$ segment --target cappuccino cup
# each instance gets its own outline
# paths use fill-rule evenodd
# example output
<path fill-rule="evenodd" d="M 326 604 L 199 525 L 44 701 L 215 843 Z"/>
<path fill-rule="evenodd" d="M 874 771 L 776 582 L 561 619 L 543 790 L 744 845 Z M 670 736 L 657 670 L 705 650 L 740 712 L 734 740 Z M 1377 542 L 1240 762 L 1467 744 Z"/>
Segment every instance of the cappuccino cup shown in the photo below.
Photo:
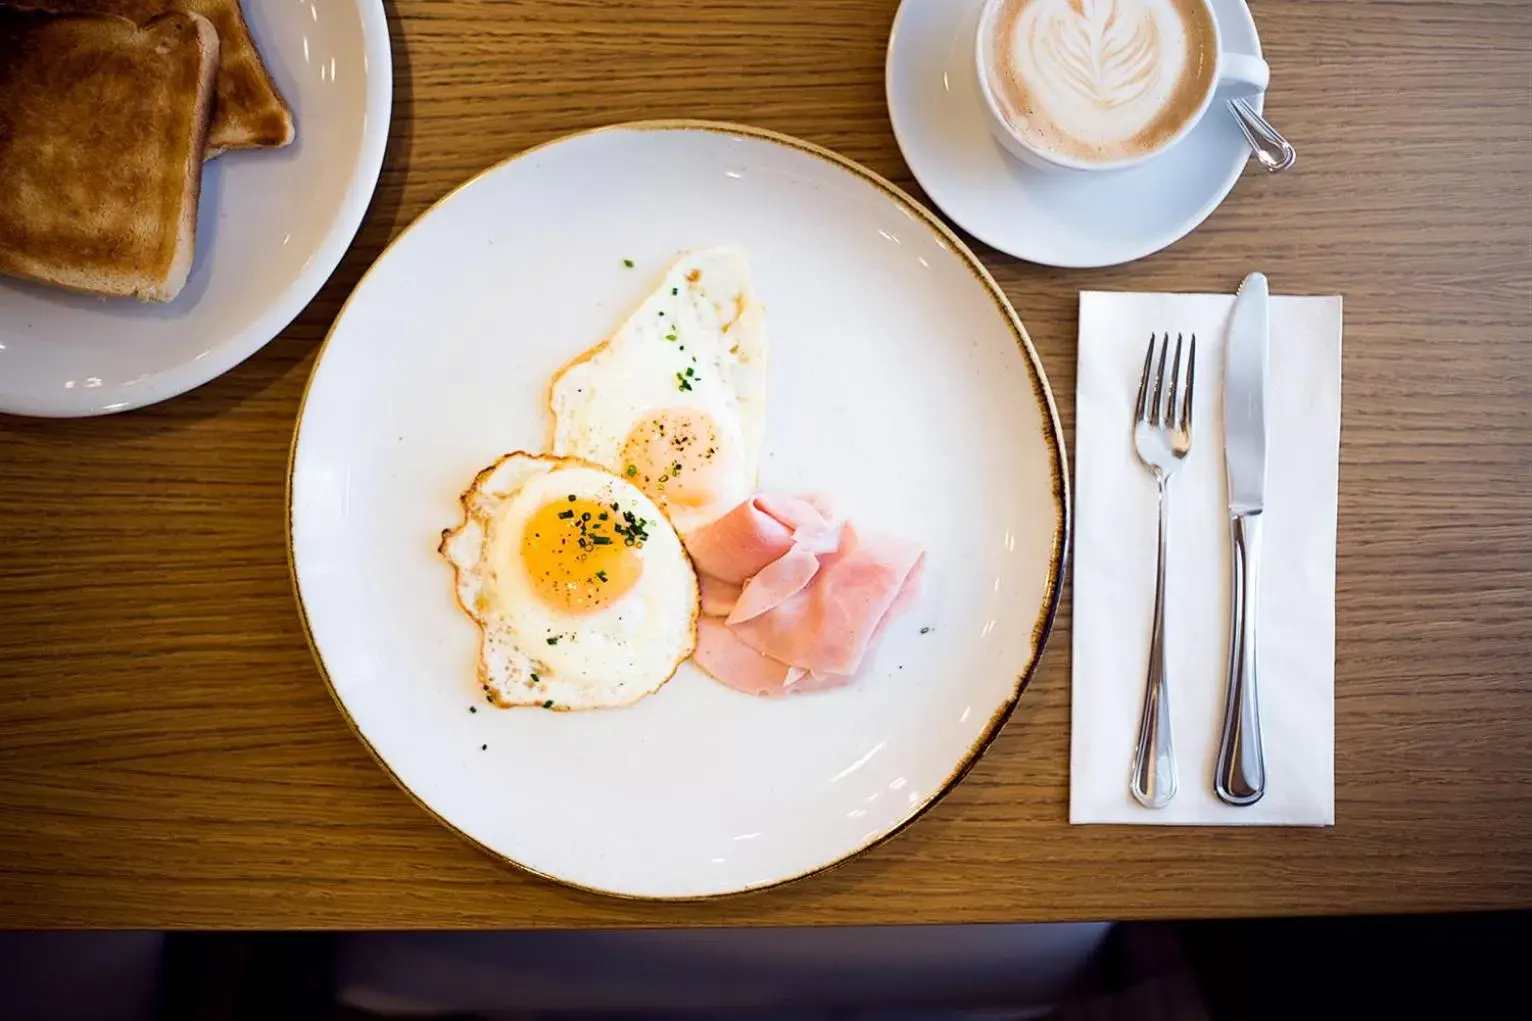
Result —
<path fill-rule="evenodd" d="M 1207 112 L 1219 87 L 1231 87 L 1243 96 L 1265 91 L 1270 69 L 1259 56 L 1224 51 L 1211 0 L 986 0 L 977 25 L 975 60 L 980 90 L 993 134 L 1005 149 L 1027 164 L 1049 171 L 1114 171 L 1137 165 L 1168 149 L 1188 134 Z"/>

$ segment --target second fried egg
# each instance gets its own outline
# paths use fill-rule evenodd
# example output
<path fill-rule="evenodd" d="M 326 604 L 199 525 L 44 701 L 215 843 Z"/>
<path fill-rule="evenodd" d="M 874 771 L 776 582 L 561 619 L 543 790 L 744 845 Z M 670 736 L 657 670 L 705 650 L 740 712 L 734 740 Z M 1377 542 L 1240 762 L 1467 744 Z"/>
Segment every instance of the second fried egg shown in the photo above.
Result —
<path fill-rule="evenodd" d="M 690 253 L 675 262 L 659 285 L 611 338 L 561 370 L 552 383 L 550 403 L 555 420 L 554 453 L 581 457 L 604 467 L 640 488 L 661 508 L 682 535 L 721 517 L 755 492 L 765 415 L 765 392 L 768 348 L 763 311 L 754 293 L 748 262 L 740 249 L 724 247 Z"/>

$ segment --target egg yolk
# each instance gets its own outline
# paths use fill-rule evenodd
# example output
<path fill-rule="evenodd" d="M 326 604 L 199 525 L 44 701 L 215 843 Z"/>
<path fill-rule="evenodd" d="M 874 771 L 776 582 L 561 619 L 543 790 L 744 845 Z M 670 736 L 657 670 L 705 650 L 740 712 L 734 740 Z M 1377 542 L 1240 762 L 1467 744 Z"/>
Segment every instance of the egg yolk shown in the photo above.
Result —
<path fill-rule="evenodd" d="M 715 500 L 723 486 L 726 475 L 726 453 L 719 429 L 711 416 L 696 408 L 681 407 L 664 409 L 650 413 L 639 421 L 628 435 L 620 455 L 621 472 L 661 506 L 702 507 Z"/>
<path fill-rule="evenodd" d="M 536 596 L 547 606 L 560 612 L 589 613 L 610 606 L 635 586 L 641 576 L 643 563 L 641 552 L 647 523 L 613 504 L 569 495 L 546 503 L 533 514 L 522 536 L 521 555 Z"/>

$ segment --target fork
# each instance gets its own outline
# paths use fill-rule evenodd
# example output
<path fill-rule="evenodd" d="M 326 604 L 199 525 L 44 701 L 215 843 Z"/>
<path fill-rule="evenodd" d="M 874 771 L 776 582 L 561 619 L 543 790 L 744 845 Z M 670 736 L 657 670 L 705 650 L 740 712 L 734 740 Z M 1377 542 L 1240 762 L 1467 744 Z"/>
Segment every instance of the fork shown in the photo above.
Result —
<path fill-rule="evenodd" d="M 1196 336 L 1191 335 L 1183 385 L 1183 335 L 1177 335 L 1168 381 L 1166 374 L 1170 345 L 1169 333 L 1160 338 L 1152 334 L 1148 345 L 1137 399 L 1133 435 L 1137 456 L 1154 477 L 1158 488 L 1158 544 L 1152 632 L 1144 698 L 1130 781 L 1131 795 L 1146 808 L 1162 808 L 1171 801 L 1179 786 L 1173 747 L 1169 696 L 1165 665 L 1164 604 L 1167 553 L 1168 481 L 1190 451 L 1196 351 Z"/>

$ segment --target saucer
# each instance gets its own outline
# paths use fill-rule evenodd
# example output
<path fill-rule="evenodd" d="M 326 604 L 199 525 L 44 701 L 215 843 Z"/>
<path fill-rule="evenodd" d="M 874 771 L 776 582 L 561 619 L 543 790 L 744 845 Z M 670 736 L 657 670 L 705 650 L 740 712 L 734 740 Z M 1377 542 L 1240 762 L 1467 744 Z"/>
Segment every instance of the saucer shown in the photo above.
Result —
<path fill-rule="evenodd" d="M 974 66 L 974 37 L 983 0 L 903 0 L 893 26 L 886 59 L 886 92 L 892 126 L 905 160 L 928 197 L 965 230 L 989 246 L 1034 263 L 1073 268 L 1103 267 L 1139 259 L 1171 245 L 1201 224 L 1230 192 L 1248 161 L 1249 149 L 1233 117 L 1220 109 L 1220 99 L 1184 139 L 1153 160 L 1125 171 L 1093 173 L 1051 173 L 1031 168 L 1008 154 L 989 132 Z M 1253 18 L 1244 0 L 1212 0 L 1226 51 L 1262 54 Z M 1264 95 L 1248 99 L 1259 112 Z"/>

